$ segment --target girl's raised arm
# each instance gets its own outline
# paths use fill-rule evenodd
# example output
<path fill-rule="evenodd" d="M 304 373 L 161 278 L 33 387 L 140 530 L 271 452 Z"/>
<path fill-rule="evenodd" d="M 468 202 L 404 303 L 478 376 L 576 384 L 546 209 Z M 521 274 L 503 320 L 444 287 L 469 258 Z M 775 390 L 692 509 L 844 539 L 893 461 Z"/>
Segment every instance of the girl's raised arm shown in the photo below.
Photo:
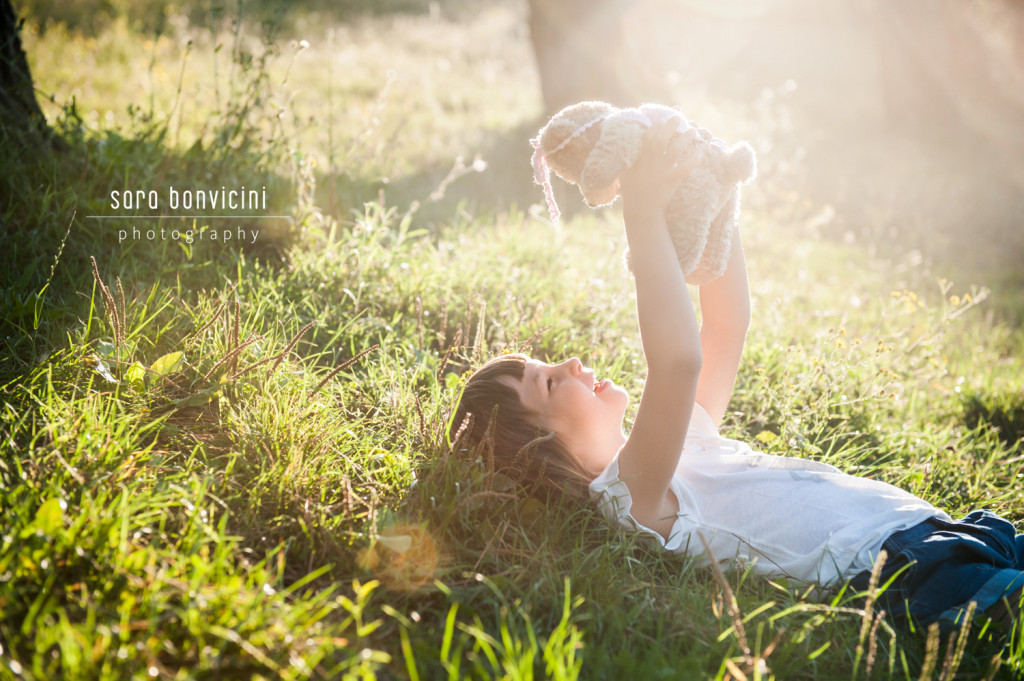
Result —
<path fill-rule="evenodd" d="M 693 140 L 693 133 L 673 136 L 678 119 L 671 119 L 650 128 L 641 157 L 620 182 L 627 238 L 631 254 L 636 289 L 639 327 L 648 373 L 634 425 L 619 454 L 619 473 L 633 500 L 632 515 L 638 522 L 667 536 L 672 526 L 679 504 L 668 489 L 683 447 L 695 398 L 702 361 L 702 351 L 692 303 L 664 218 L 665 205 L 679 183 L 699 161 L 698 147 L 687 149 Z"/>
<path fill-rule="evenodd" d="M 726 271 L 722 276 L 699 288 L 701 316 L 700 338 L 703 357 L 703 363 L 697 387 L 696 400 L 709 414 L 717 426 L 724 415 L 730 399 L 741 358 L 750 321 L 750 299 L 745 260 L 739 235 L 737 232 Z"/>

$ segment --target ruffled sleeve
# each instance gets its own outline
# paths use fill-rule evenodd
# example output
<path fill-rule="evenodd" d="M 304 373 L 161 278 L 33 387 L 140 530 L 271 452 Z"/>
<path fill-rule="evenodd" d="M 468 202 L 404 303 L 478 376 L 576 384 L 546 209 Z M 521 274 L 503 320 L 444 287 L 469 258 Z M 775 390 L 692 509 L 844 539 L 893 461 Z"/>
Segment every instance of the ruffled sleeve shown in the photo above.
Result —
<path fill-rule="evenodd" d="M 695 435 L 716 437 L 720 437 L 719 432 L 710 414 L 699 404 L 695 402 L 688 430 L 688 437 Z"/>
<path fill-rule="evenodd" d="M 590 484 L 591 496 L 596 499 L 599 508 L 606 518 L 623 526 L 641 533 L 646 537 L 653 538 L 654 543 L 664 549 L 670 551 L 681 551 L 683 540 L 687 534 L 682 514 L 676 516 L 668 541 L 656 531 L 639 523 L 631 514 L 632 499 L 628 486 L 619 478 L 619 462 L 617 456 Z M 683 496 L 677 480 L 673 479 L 670 484 L 670 488 L 682 504 Z"/>
<path fill-rule="evenodd" d="M 590 492 L 604 516 L 612 522 L 642 533 L 646 537 L 650 537 L 659 546 L 671 552 L 688 552 L 692 547 L 688 546 L 693 531 L 698 527 L 697 518 L 693 515 L 694 503 L 685 485 L 678 476 L 673 476 L 668 488 L 676 495 L 680 511 L 676 517 L 667 540 L 655 530 L 639 523 L 631 514 L 632 498 L 628 487 L 620 477 L 618 456 L 616 456 L 604 470 L 590 484 Z M 720 436 L 712 418 L 703 407 L 695 403 L 689 425 L 687 437 L 688 442 L 711 438 L 720 441 Z M 696 444 L 698 450 L 703 446 Z"/>

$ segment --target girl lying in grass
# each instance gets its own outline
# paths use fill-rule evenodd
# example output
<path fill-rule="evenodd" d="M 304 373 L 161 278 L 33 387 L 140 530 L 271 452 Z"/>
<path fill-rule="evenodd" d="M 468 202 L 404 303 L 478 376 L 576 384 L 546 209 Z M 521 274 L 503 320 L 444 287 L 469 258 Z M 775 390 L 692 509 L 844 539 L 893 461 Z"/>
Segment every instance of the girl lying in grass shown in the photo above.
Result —
<path fill-rule="evenodd" d="M 629 396 L 608 379 L 599 380 L 574 357 L 554 366 L 516 354 L 495 358 L 476 371 L 467 382 L 452 424 L 452 436 L 464 446 L 492 438 L 495 466 L 537 493 L 592 497 L 605 516 L 649 536 L 667 551 L 687 554 L 706 564 L 752 564 L 755 572 L 832 588 L 849 581 L 857 591 L 867 590 L 876 558 L 887 553 L 877 584 L 896 579 L 879 597 L 884 608 L 898 617 L 950 625 L 962 621 L 970 603 L 1000 624 L 1009 625 L 1017 615 L 1024 581 L 1024 539 L 1009 522 L 988 511 L 975 511 L 958 522 L 926 501 L 884 482 L 848 475 L 829 465 L 805 459 L 757 454 L 745 444 L 719 436 L 717 429 L 730 399 L 750 319 L 749 291 L 742 245 L 736 240 L 725 275 L 699 288 L 702 323 L 698 330 L 693 306 L 663 218 L 664 207 L 676 184 L 700 161 L 699 140 L 674 132 L 678 120 L 669 120 L 649 129 L 642 157 L 622 179 L 624 221 L 635 274 L 639 329 L 649 372 L 632 429 L 626 436 L 622 423 Z"/>

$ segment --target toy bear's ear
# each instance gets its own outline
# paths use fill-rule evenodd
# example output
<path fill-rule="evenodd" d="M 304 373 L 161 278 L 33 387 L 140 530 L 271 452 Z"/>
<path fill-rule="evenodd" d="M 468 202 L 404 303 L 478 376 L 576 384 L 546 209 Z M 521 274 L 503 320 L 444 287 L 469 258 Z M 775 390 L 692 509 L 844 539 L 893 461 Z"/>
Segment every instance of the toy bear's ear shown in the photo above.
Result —
<path fill-rule="evenodd" d="M 729 182 L 746 183 L 755 177 L 757 170 L 756 157 L 752 148 L 746 142 L 740 142 L 729 149 L 724 161 L 724 166 Z"/>
<path fill-rule="evenodd" d="M 613 118 L 605 121 L 602 126 L 601 136 L 586 159 L 581 173 L 579 185 L 588 203 L 593 206 L 610 203 L 617 194 L 614 181 L 637 160 L 642 149 L 643 137 L 646 127 L 634 120 L 618 120 Z"/>

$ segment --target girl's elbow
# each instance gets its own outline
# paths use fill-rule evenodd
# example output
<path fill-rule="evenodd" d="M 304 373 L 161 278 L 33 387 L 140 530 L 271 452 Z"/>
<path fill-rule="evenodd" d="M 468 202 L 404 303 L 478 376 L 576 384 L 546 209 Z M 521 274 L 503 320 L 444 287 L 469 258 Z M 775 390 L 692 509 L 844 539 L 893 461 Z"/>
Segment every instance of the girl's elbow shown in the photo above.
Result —
<path fill-rule="evenodd" d="M 679 380 L 696 380 L 700 373 L 703 363 L 703 357 L 702 352 L 698 349 L 676 352 L 666 363 L 666 371 Z"/>
<path fill-rule="evenodd" d="M 737 318 L 737 332 L 741 333 L 745 337 L 751 325 L 751 312 L 748 306 Z"/>
<path fill-rule="evenodd" d="M 735 331 L 744 333 L 749 329 L 751 322 L 751 304 L 748 296 L 734 306 L 729 322 Z"/>
<path fill-rule="evenodd" d="M 701 329 L 701 334 L 713 337 L 722 342 L 727 342 L 734 339 L 744 340 L 751 325 L 751 316 L 749 308 L 742 310 L 734 310 L 730 315 L 712 319 L 708 319 Z"/>

